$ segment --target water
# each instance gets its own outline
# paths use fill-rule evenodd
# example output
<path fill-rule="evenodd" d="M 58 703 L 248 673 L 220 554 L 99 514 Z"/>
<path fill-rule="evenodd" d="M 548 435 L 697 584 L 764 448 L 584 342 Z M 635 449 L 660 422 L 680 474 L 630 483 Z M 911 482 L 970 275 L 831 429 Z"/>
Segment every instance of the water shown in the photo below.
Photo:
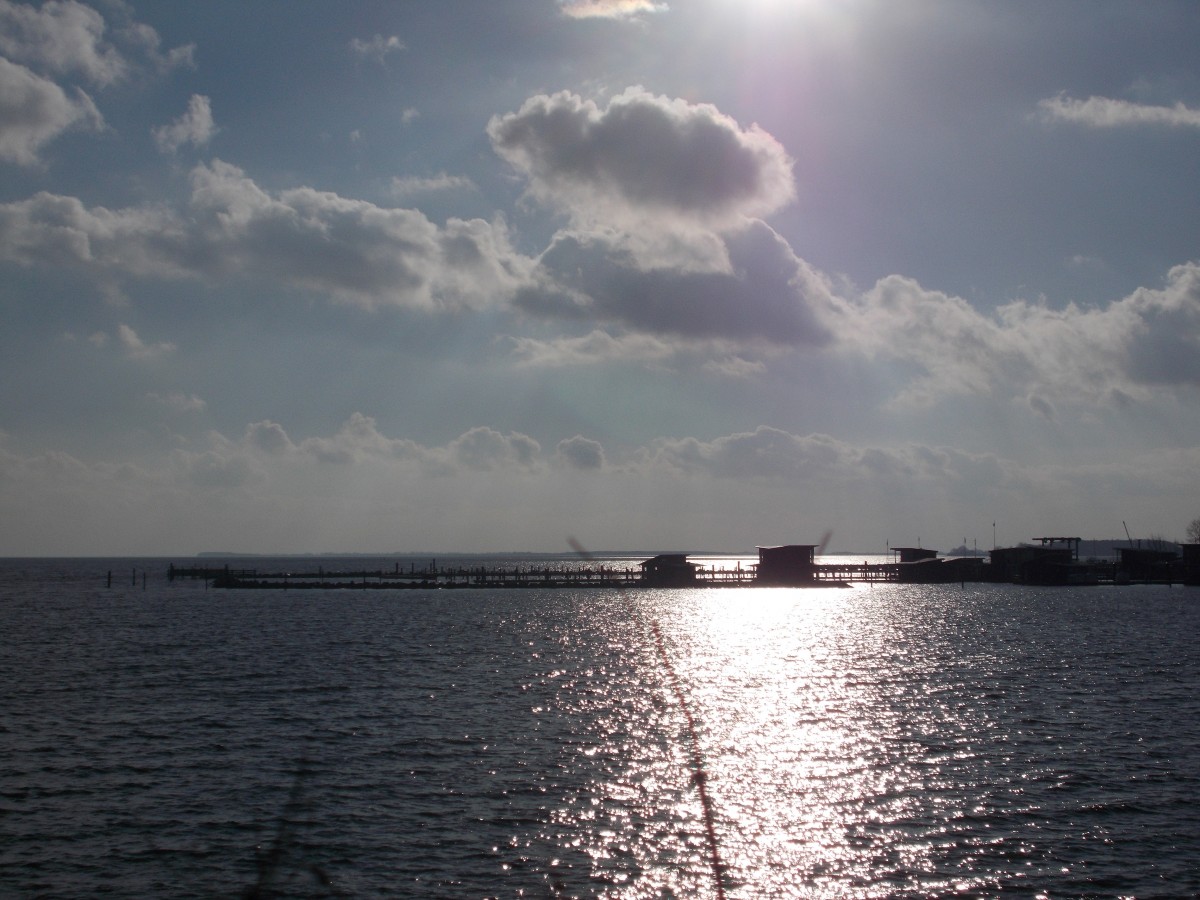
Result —
<path fill-rule="evenodd" d="M 704 768 L 726 897 L 832 898 L 981 896 L 1170 897 L 1200 895 L 1200 650 L 1200 589 L 1175 587 L 882 586 L 842 589 L 226 592 L 164 579 L 167 560 L 0 561 L 0 895 L 5 897 L 118 896 L 479 897 L 716 898 L 717 889 L 689 747 L 691 714 Z M 392 560 L 354 561 L 357 567 L 392 568 Z"/>

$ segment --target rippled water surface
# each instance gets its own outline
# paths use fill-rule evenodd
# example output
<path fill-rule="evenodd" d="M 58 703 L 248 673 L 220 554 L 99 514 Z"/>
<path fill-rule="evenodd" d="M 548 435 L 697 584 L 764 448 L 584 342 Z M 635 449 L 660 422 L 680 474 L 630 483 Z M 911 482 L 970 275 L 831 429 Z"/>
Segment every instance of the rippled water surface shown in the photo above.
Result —
<path fill-rule="evenodd" d="M 165 582 L 166 561 L 0 561 L 0 895 L 202 897 L 231 895 L 469 897 L 697 897 L 1192 896 L 1200 894 L 1200 589 L 1140 586 L 1059 589 L 1006 586 L 881 586 L 846 589 L 538 590 L 206 591 L 202 582 Z M 701 786 L 710 800 L 713 846 L 706 827 Z"/>

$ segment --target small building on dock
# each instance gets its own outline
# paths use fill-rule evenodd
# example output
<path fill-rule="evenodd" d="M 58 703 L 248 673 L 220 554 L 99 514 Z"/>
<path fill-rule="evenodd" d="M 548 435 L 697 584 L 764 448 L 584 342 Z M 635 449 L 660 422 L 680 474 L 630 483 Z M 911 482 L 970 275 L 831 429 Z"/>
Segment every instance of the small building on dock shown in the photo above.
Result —
<path fill-rule="evenodd" d="M 1098 582 L 1096 567 L 1079 563 L 1080 537 L 1042 537 L 1033 539 L 1038 541 L 1038 546 L 1023 544 L 1016 547 L 992 549 L 990 555 L 992 581 L 1009 582 L 1036 585 L 1052 585 L 1093 584 Z"/>
<path fill-rule="evenodd" d="M 1181 557 L 1177 565 L 1181 572 L 1181 579 L 1185 585 L 1194 586 L 1200 586 L 1200 543 L 1180 545 Z"/>
<path fill-rule="evenodd" d="M 680 587 L 695 586 L 698 582 L 696 571 L 696 564 L 689 562 L 685 553 L 668 553 L 655 556 L 640 563 L 641 573 L 640 583 L 645 586 L 662 587 Z"/>
<path fill-rule="evenodd" d="M 1119 559 L 1117 567 L 1117 580 L 1121 582 L 1148 582 L 1173 580 L 1173 565 L 1179 557 L 1175 550 L 1158 547 L 1142 548 L 1139 541 L 1139 546 L 1117 548 Z"/>
<path fill-rule="evenodd" d="M 818 545 L 781 545 L 783 546 L 757 547 L 759 560 L 755 580 L 758 585 L 781 586 L 810 586 L 817 582 L 815 551 Z"/>
<path fill-rule="evenodd" d="M 937 558 L 937 551 L 918 547 L 893 547 L 892 552 L 896 557 L 898 562 L 902 564 L 922 562 L 928 560 L 932 560 Z"/>

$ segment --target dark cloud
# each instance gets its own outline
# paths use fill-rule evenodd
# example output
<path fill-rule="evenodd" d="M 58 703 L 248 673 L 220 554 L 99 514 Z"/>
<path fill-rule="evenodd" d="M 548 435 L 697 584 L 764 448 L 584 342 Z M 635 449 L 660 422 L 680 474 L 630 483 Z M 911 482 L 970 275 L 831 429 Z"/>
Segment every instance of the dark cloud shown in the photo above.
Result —
<path fill-rule="evenodd" d="M 786 345 L 817 346 L 827 343 L 831 337 L 819 314 L 829 306 L 831 296 L 825 283 L 792 253 L 786 242 L 765 224 L 756 221 L 745 228 L 722 236 L 730 265 L 727 271 L 692 271 L 675 267 L 648 265 L 626 247 L 601 235 L 561 233 L 541 257 L 534 277 L 539 286 L 518 291 L 515 303 L 534 314 L 616 321 L 639 331 L 692 338 L 767 342 Z"/>

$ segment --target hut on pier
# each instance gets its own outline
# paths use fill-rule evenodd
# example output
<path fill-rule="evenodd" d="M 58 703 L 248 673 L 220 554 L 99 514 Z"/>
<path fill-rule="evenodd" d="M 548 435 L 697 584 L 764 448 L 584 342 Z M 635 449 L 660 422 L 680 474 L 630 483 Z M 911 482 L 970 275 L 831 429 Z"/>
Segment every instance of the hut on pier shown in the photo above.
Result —
<path fill-rule="evenodd" d="M 998 548 L 990 551 L 993 580 L 1038 585 L 1061 585 L 1095 583 L 1095 575 L 1091 568 L 1080 564 L 1079 557 L 1080 537 L 1038 537 L 1039 546 L 1024 544 L 1010 548 Z"/>
<path fill-rule="evenodd" d="M 1195 586 L 1200 586 L 1200 543 L 1181 545 L 1181 557 L 1180 566 L 1182 570 L 1182 580 L 1186 585 Z"/>
<path fill-rule="evenodd" d="M 756 574 L 756 583 L 760 585 L 781 586 L 805 586 L 814 584 L 817 579 L 815 556 L 816 545 L 784 545 L 768 547 L 757 547 L 759 559 Z"/>
<path fill-rule="evenodd" d="M 693 586 L 698 583 L 695 564 L 688 561 L 685 553 L 671 553 L 661 554 L 640 563 L 642 584 L 647 586 L 662 587 L 680 587 Z"/>
<path fill-rule="evenodd" d="M 1117 580 L 1124 582 L 1138 582 L 1167 581 L 1172 578 L 1175 560 L 1179 559 L 1179 555 L 1173 548 L 1169 549 L 1161 546 L 1143 548 L 1139 540 L 1138 546 L 1117 548 L 1119 556 Z"/>

